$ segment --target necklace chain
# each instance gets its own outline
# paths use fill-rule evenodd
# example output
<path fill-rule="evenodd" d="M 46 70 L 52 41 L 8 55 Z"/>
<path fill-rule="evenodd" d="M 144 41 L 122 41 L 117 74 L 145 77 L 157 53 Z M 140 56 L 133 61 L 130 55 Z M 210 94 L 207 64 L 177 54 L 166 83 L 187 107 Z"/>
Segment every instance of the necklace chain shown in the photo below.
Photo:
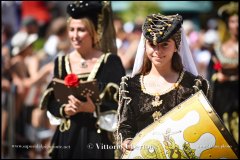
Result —
<path fill-rule="evenodd" d="M 170 91 L 179 86 L 179 84 L 181 81 L 183 77 L 184 73 L 184 72 L 185 71 L 181 72 L 181 74 L 178 80 L 176 80 L 178 81 L 174 83 L 173 86 L 160 93 L 160 92 L 152 94 L 154 93 L 151 93 L 147 92 L 143 82 L 143 75 L 140 76 L 141 89 L 143 92 L 148 94 L 154 96 L 154 100 L 152 100 L 152 103 L 151 103 L 154 108 L 159 107 L 163 102 L 164 101 L 160 99 L 160 95 L 164 94 Z M 161 111 L 155 111 L 152 115 L 153 120 L 156 121 L 160 119 L 162 115 Z"/>
<path fill-rule="evenodd" d="M 81 53 L 75 52 L 77 55 L 78 57 L 79 55 L 81 59 L 80 60 L 80 68 L 87 68 L 88 66 L 87 61 L 84 59 L 83 58 L 81 55 Z"/>
<path fill-rule="evenodd" d="M 181 74 L 178 80 L 176 81 L 178 82 L 176 82 L 169 88 L 161 92 L 153 93 L 148 92 L 145 87 L 143 80 L 143 75 L 141 75 L 140 80 L 141 85 L 141 89 L 143 92 L 153 96 L 159 96 L 164 94 L 172 90 L 177 87 L 178 87 L 178 86 L 182 79 L 184 74 L 184 70 L 182 73 L 181 71 Z"/>

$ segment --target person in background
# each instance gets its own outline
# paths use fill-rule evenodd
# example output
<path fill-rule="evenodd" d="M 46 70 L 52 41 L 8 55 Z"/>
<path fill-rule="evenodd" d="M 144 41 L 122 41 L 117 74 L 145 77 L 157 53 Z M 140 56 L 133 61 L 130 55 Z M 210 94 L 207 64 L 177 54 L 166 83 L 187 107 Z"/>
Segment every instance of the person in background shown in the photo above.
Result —
<path fill-rule="evenodd" d="M 23 21 L 26 17 L 34 17 L 34 20 L 35 18 L 37 22 L 39 27 L 38 34 L 39 38 L 42 39 L 42 38 L 45 39 L 47 29 L 49 24 L 52 19 L 52 16 L 50 12 L 50 4 L 54 2 L 48 1 L 22 1 L 21 4 L 21 17 Z"/>
<path fill-rule="evenodd" d="M 2 29 L 3 27 L 3 26 L 7 26 L 9 31 L 11 31 L 11 35 L 15 34 L 19 29 L 21 24 L 20 25 L 21 21 L 21 1 L 1 1 L 1 9 L 2 25 Z"/>
<path fill-rule="evenodd" d="M 117 17 L 115 17 L 114 21 L 114 25 L 116 32 L 117 39 L 116 40 L 117 45 L 118 49 L 118 55 L 120 58 L 126 71 L 127 76 L 128 74 L 130 75 L 132 70 L 136 53 L 139 40 L 141 36 L 141 20 L 139 20 L 137 19 L 133 27 L 133 29 L 132 31 L 128 33 L 124 30 L 124 26 L 123 21 L 121 18 Z"/>
<path fill-rule="evenodd" d="M 51 73 L 54 65 L 50 63 L 41 68 L 38 67 L 38 62 L 34 55 L 35 51 L 33 46 L 38 38 L 37 34 L 29 34 L 24 31 L 20 31 L 15 34 L 11 40 L 11 44 L 12 48 L 11 52 L 12 58 L 10 59 L 10 63 L 9 72 L 10 72 L 13 85 L 16 86 L 16 91 L 13 93 L 15 97 L 14 101 L 15 103 L 14 109 L 15 113 L 14 112 L 15 118 L 14 116 L 16 131 L 16 144 L 22 145 L 30 142 L 31 140 L 29 136 L 26 135 L 30 132 L 26 128 L 27 124 L 31 124 L 31 112 L 34 108 L 34 102 L 39 95 L 33 94 L 38 92 L 31 92 L 34 87 L 38 88 L 40 86 L 45 83 L 46 79 Z M 21 150 L 25 152 L 26 150 L 20 148 L 16 148 L 16 150 Z"/>
<path fill-rule="evenodd" d="M 47 40 L 44 45 L 44 49 L 46 61 L 51 61 L 55 59 L 58 55 L 59 52 L 62 51 L 62 50 L 64 47 L 61 48 L 61 50 L 58 47 L 60 43 L 63 44 L 65 43 L 67 47 L 64 48 L 67 48 L 68 46 L 68 53 L 72 47 L 69 41 L 67 27 L 67 22 L 65 17 L 60 17 L 53 20 L 50 25 L 50 31 L 49 29 L 50 34 Z"/>
<path fill-rule="evenodd" d="M 212 82 L 213 86 L 213 100 L 212 104 L 216 111 L 222 119 L 225 125 L 238 143 L 239 141 L 239 132 L 238 128 L 239 124 L 239 117 L 238 113 L 239 103 L 239 89 L 238 91 L 239 83 L 239 74 L 238 70 L 239 66 L 239 49 L 238 18 L 238 2 L 231 2 L 219 8 L 218 14 L 224 21 L 226 26 L 227 32 L 223 35 L 227 36 L 222 40 L 224 41 L 215 45 L 214 49 L 215 53 L 212 55 L 209 68 L 213 70 L 213 73 L 211 77 Z"/>
<path fill-rule="evenodd" d="M 38 34 L 39 28 L 39 26 L 37 20 L 32 16 L 27 16 L 23 18 L 21 25 L 20 31 L 23 31 L 28 33 L 29 34 Z"/>
<path fill-rule="evenodd" d="M 51 158 L 89 158 L 110 159 L 114 158 L 114 148 L 106 149 L 102 148 L 103 145 L 113 145 L 113 144 L 109 136 L 113 133 L 102 129 L 102 125 L 98 120 L 102 114 L 111 112 L 116 114 L 118 98 L 117 100 L 119 84 L 121 80 L 121 77 L 126 74 L 120 59 L 117 55 L 116 40 L 112 17 L 111 3 L 108 1 L 78 1 L 70 3 L 67 7 L 67 13 L 69 14 L 68 23 L 68 35 L 74 50 L 66 55 L 60 55 L 55 59 L 54 78 L 64 79 L 70 75 L 75 76 L 76 79 L 80 81 L 90 81 L 96 79 L 99 85 L 101 104 L 94 103 L 89 95 L 86 95 L 86 101 L 82 101 L 71 95 L 68 96 L 68 103 L 64 104 L 57 101 L 54 95 L 53 84 L 51 81 L 43 96 L 40 106 L 43 110 L 45 107 L 48 111 L 49 117 L 55 117 L 55 119 L 61 119 L 60 123 L 58 123 L 55 133 L 52 139 L 52 148 L 50 151 Z"/>
<path fill-rule="evenodd" d="M 1 137 L 2 143 L 1 148 L 2 158 L 5 156 L 6 150 L 5 150 L 7 142 L 7 129 L 9 125 L 8 121 L 9 117 L 9 109 L 8 104 L 9 106 L 9 101 L 8 101 L 11 89 L 11 77 L 9 72 L 10 62 L 10 49 L 9 45 L 10 35 L 8 30 L 5 25 L 4 27 L 3 25 L 1 41 L 2 46 L 1 61 L 1 90 L 2 88 L 1 97 L 1 114 L 2 116 L 1 121 Z"/>
<path fill-rule="evenodd" d="M 135 136 L 139 132 L 150 124 L 159 119 L 169 111 L 201 89 L 205 95 L 210 99 L 211 93 L 210 87 L 208 81 L 198 74 L 196 67 L 191 54 L 189 48 L 184 31 L 182 28 L 182 16 L 177 14 L 175 15 L 163 15 L 158 13 L 148 15 L 142 27 L 142 34 L 135 60 L 132 75 L 123 77 L 120 86 L 120 94 L 118 112 L 118 128 L 116 132 L 116 136 L 117 142 L 121 144 L 123 152 L 132 149 L 131 145 L 131 141 Z"/>

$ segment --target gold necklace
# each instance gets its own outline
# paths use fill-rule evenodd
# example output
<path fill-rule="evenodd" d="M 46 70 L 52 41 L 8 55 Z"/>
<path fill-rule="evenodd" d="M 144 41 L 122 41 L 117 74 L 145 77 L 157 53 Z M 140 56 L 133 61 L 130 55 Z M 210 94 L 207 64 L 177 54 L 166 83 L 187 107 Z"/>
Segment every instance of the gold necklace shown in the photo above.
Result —
<path fill-rule="evenodd" d="M 147 92 L 143 82 L 143 75 L 140 76 L 141 89 L 144 93 L 154 96 L 154 100 L 152 100 L 152 103 L 151 103 L 154 108 L 159 107 L 163 102 L 163 100 L 161 100 L 160 95 L 162 95 L 168 92 L 169 92 L 174 89 L 178 87 L 180 82 L 181 82 L 182 79 L 184 74 L 184 70 L 182 73 L 181 71 L 181 74 L 178 80 L 176 81 L 178 82 L 176 82 L 168 89 L 160 93 L 161 92 L 157 93 L 153 93 L 155 94 Z M 162 115 L 163 114 L 159 111 L 155 111 L 152 115 L 152 116 L 154 120 L 155 121 L 159 119 Z"/>
<path fill-rule="evenodd" d="M 156 93 L 158 94 L 155 94 L 155 99 L 151 102 L 153 103 L 151 103 L 153 107 L 157 107 L 161 105 L 163 100 L 160 100 L 160 94 Z"/>

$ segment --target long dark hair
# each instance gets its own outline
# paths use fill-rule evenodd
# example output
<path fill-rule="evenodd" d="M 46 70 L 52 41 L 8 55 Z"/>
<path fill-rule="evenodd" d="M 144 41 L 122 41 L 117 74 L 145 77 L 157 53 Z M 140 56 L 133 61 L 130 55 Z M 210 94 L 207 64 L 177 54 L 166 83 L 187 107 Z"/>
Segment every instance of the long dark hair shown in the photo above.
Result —
<path fill-rule="evenodd" d="M 173 70 L 177 72 L 181 72 L 183 70 L 183 66 L 181 58 L 179 54 L 177 53 L 179 52 L 174 52 L 174 53 L 172 57 L 172 66 Z"/>
<path fill-rule="evenodd" d="M 179 52 L 174 52 L 173 56 L 172 57 L 172 65 L 171 65 L 174 71 L 179 72 L 181 72 L 183 70 L 183 66 L 181 58 L 179 54 L 177 53 Z M 144 56 L 143 63 L 142 67 L 140 71 L 140 74 L 147 75 L 145 74 L 149 73 L 152 67 L 152 64 L 147 55 L 145 51 Z M 174 41 L 176 46 L 177 46 L 175 39 Z M 145 45 L 146 47 L 146 43 L 145 41 Z"/>
<path fill-rule="evenodd" d="M 144 75 L 145 75 L 150 72 L 152 66 L 151 62 L 148 57 L 145 51 L 144 56 L 143 63 L 140 73 Z"/>

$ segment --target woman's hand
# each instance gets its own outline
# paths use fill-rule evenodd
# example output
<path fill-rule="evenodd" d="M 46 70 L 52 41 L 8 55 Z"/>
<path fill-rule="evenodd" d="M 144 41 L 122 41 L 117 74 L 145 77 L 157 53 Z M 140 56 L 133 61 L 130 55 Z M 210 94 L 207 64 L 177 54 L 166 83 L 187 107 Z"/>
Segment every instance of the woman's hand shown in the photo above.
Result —
<path fill-rule="evenodd" d="M 72 116 L 76 114 L 77 112 L 78 114 L 77 110 L 78 112 L 78 108 L 77 107 L 72 105 L 72 104 L 69 103 L 65 105 L 64 109 L 64 113 L 68 116 Z"/>
<path fill-rule="evenodd" d="M 83 102 L 79 100 L 75 97 L 72 95 L 71 95 L 67 98 L 69 98 L 69 103 L 73 108 L 77 108 L 77 112 L 87 112 L 92 113 L 94 112 L 96 108 L 94 104 L 89 95 L 86 96 L 87 100 L 86 102 Z"/>
<path fill-rule="evenodd" d="M 123 153 L 127 150 L 133 150 L 133 148 L 131 144 L 132 139 L 125 139 L 122 144 L 122 149 Z"/>
<path fill-rule="evenodd" d="M 223 82 L 227 81 L 228 79 L 229 78 L 222 73 L 223 72 L 217 72 L 217 78 L 218 82 L 222 83 Z"/>

